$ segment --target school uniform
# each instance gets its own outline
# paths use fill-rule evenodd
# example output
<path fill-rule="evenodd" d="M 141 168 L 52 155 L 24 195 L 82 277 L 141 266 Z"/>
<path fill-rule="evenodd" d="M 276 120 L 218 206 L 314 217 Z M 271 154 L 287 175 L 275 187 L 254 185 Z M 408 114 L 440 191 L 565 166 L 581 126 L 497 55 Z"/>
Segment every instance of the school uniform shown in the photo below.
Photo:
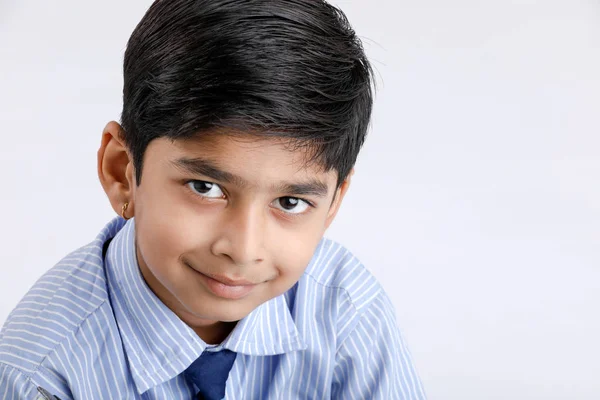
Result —
<path fill-rule="evenodd" d="M 135 218 L 127 221 L 119 217 L 110 222 L 90 244 L 68 255 L 39 279 L 9 316 L 0 333 L 0 399 L 34 399 L 40 397 L 39 386 L 61 399 L 194 399 L 199 389 L 185 372 L 203 353 L 227 350 L 236 354 L 224 388 L 226 399 L 425 399 L 424 392 L 396 323 L 392 304 L 380 285 L 355 257 L 339 244 L 326 239 L 321 240 L 304 274 L 289 291 L 262 304 L 239 322 L 229 336 L 219 345 L 208 345 L 156 297 L 142 277 L 135 255 Z"/>

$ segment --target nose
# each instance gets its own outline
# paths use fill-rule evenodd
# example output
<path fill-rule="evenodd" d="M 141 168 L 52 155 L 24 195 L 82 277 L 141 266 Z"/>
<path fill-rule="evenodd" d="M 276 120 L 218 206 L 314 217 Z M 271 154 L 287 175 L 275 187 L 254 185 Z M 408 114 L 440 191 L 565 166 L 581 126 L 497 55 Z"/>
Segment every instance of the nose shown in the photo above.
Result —
<path fill-rule="evenodd" d="M 211 250 L 214 255 L 227 258 L 234 264 L 241 267 L 252 265 L 264 261 L 264 245 L 265 214 L 252 205 L 240 206 L 232 208 L 224 215 L 221 226 L 214 242 L 212 243 Z"/>

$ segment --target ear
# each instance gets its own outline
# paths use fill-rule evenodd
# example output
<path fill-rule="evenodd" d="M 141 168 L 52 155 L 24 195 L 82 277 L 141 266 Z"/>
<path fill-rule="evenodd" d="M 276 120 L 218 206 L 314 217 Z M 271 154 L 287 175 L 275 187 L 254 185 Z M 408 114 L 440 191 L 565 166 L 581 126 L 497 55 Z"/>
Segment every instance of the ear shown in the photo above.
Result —
<path fill-rule="evenodd" d="M 103 130 L 101 145 L 98 151 L 97 160 L 98 175 L 102 186 L 108 197 L 114 211 L 120 216 L 125 203 L 129 203 L 126 214 L 128 218 L 132 217 L 134 213 L 134 190 L 135 186 L 133 162 L 132 158 L 127 150 L 122 137 L 123 129 L 116 121 L 110 121 Z"/>
<path fill-rule="evenodd" d="M 341 205 L 342 201 L 346 194 L 350 185 L 351 179 L 354 173 L 354 168 L 349 173 L 345 180 L 344 180 L 336 191 L 332 204 L 330 207 L 325 223 L 325 229 L 328 229 L 338 212 Z"/>

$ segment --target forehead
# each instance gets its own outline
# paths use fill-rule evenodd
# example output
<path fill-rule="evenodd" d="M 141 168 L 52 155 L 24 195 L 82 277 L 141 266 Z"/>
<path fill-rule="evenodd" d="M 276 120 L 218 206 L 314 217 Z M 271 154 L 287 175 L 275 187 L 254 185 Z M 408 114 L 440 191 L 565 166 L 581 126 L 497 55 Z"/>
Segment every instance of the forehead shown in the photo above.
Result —
<path fill-rule="evenodd" d="M 313 160 L 313 151 L 308 147 L 284 138 L 259 136 L 248 134 L 236 134 L 212 133 L 187 139 L 177 139 L 173 140 L 162 138 L 152 141 L 148 147 L 145 157 L 145 163 L 157 161 L 165 163 L 171 163 L 184 159 L 201 159 L 209 162 L 224 171 L 241 177 L 249 182 L 264 183 L 268 181 L 284 181 L 318 179 L 329 185 L 335 185 L 337 174 L 334 170 L 325 171 L 321 164 Z"/>

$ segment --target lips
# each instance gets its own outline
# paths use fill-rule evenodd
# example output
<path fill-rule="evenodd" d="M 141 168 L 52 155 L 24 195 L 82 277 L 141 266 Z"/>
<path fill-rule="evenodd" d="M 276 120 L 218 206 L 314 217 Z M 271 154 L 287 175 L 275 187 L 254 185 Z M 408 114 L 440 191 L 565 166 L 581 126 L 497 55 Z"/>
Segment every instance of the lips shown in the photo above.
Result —
<path fill-rule="evenodd" d="M 247 280 L 239 279 L 232 279 L 225 276 L 220 275 L 206 274 L 202 274 L 225 285 L 232 286 L 246 286 L 253 285 L 251 286 L 257 285 L 252 282 Z"/>
<path fill-rule="evenodd" d="M 205 287 L 215 296 L 225 299 L 235 300 L 240 299 L 248 295 L 248 294 L 258 285 L 250 281 L 242 279 L 233 279 L 225 276 L 208 274 L 203 273 L 195 269 L 188 265 L 191 269 L 197 273 Z"/>

